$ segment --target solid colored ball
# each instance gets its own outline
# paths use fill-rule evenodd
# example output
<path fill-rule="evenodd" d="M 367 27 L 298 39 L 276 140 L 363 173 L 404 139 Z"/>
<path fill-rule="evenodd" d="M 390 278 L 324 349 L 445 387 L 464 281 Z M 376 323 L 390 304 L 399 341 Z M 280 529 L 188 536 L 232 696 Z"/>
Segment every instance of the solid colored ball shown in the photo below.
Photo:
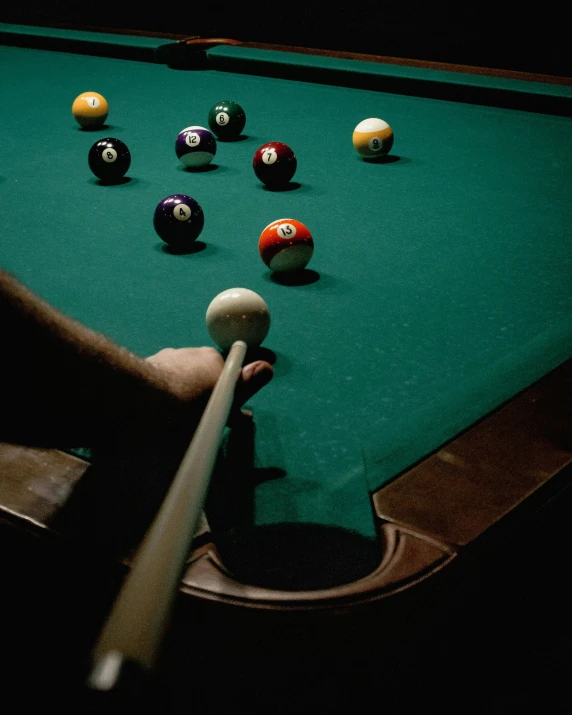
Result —
<path fill-rule="evenodd" d="M 290 272 L 300 270 L 306 267 L 312 257 L 314 250 L 314 241 L 309 229 L 302 223 L 294 219 L 283 218 L 275 221 L 267 226 L 260 235 L 258 246 L 260 255 L 265 264 L 274 272 Z"/>
<path fill-rule="evenodd" d="M 369 158 L 384 156 L 388 154 L 393 146 L 394 140 L 393 132 L 388 123 L 383 120 L 376 118 L 370 118 L 364 120 L 357 125 L 353 133 L 352 139 L 355 150 L 362 156 Z"/>
<path fill-rule="evenodd" d="M 270 187 L 285 185 L 291 180 L 295 173 L 297 166 L 297 161 L 296 156 L 291 148 L 285 144 L 280 142 L 269 142 L 260 147 L 254 154 L 253 163 L 253 168 L 256 175 L 260 181 Z"/>
<path fill-rule="evenodd" d="M 173 194 L 165 198 L 156 206 L 153 219 L 154 228 L 159 237 L 168 244 L 175 246 L 183 247 L 195 241 L 202 231 L 204 224 L 204 214 L 200 205 L 192 198 L 183 194 Z"/>
<path fill-rule="evenodd" d="M 209 164 L 214 158 L 217 149 L 216 140 L 212 133 L 206 128 L 198 126 L 191 126 L 184 129 L 178 134 L 175 145 L 175 149 L 177 156 L 184 166 L 195 168 L 205 166 Z"/>
<path fill-rule="evenodd" d="M 211 108 L 208 115 L 208 123 L 211 130 L 220 140 L 229 140 L 236 139 L 242 132 L 245 126 L 246 120 L 246 116 L 242 107 L 237 103 L 230 100 L 226 100 L 218 103 Z"/>
<path fill-rule="evenodd" d="M 131 162 L 131 156 L 128 147 L 121 140 L 113 138 L 103 138 L 96 142 L 91 148 L 88 154 L 88 163 L 91 170 L 100 180 L 110 183 L 117 181 L 123 177 L 129 169 Z"/>
<path fill-rule="evenodd" d="M 85 92 L 78 96 L 74 101 L 72 105 L 72 114 L 76 121 L 83 127 L 97 127 L 103 125 L 108 115 L 109 109 L 108 104 L 103 96 L 95 92 Z"/>
<path fill-rule="evenodd" d="M 231 288 L 220 293 L 211 301 L 206 313 L 206 326 L 213 341 L 223 350 L 228 350 L 236 340 L 243 340 L 250 347 L 258 347 L 267 336 L 270 326 L 270 314 L 268 306 L 262 297 L 250 289 L 242 288 Z"/>

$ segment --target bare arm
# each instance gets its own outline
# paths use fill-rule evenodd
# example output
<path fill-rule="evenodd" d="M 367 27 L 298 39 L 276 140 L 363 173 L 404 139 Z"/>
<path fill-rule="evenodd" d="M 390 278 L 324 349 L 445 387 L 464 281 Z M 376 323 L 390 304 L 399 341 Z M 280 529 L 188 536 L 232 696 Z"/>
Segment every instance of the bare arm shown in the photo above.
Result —
<path fill-rule="evenodd" d="M 164 349 L 146 361 L 58 311 L 33 293 L 12 276 L 0 269 L 0 440 L 55 446 L 89 444 L 126 439 L 181 430 L 182 424 L 190 438 L 222 367 L 222 359 L 216 350 L 209 348 Z M 245 367 L 237 393 L 244 400 L 272 377 L 272 369 L 268 363 L 258 362 Z"/>

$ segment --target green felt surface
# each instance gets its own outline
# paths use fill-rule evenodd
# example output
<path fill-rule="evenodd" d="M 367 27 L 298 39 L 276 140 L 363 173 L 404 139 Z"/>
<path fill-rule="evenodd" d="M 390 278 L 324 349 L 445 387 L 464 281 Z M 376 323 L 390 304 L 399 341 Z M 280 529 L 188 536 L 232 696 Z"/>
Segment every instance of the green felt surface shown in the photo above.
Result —
<path fill-rule="evenodd" d="M 74 30 L 5 23 L 0 23 L 0 35 L 15 38 L 20 37 L 22 42 L 26 37 L 30 38 L 34 37 L 44 40 L 58 40 L 64 43 L 73 41 L 92 44 L 126 46 L 154 49 L 161 46 L 167 41 L 163 38 L 159 38 L 137 35 L 114 34 L 101 32 Z"/>
<path fill-rule="evenodd" d="M 569 357 L 572 344 L 572 173 L 572 120 L 564 117 L 213 70 L 186 72 L 148 63 L 0 46 L 3 142 L 0 152 L 0 264 L 61 309 L 143 356 L 167 346 L 211 344 L 203 318 L 211 298 L 228 287 L 245 286 L 263 295 L 270 308 L 273 322 L 265 346 L 276 354 L 275 380 L 251 401 L 257 423 L 256 466 L 283 470 L 284 477 L 259 484 L 255 496 L 255 519 L 262 524 L 297 521 L 333 524 L 372 536 L 373 524 L 368 493 Z M 310 264 L 315 280 L 295 286 L 275 282 L 257 254 L 258 235 L 268 223 L 286 216 L 305 222 L 314 235 L 316 250 Z M 211 169 L 191 174 L 178 163 L 173 147 L 178 131 L 192 124 L 206 125 L 209 108 L 221 99 L 235 99 L 245 108 L 247 119 L 244 140 L 220 144 Z M 170 255 L 152 229 L 155 204 L 170 193 L 190 193 L 206 212 L 201 250 L 188 255 Z M 288 143 L 299 160 L 293 191 L 270 192 L 258 182 L 250 166 L 255 149 L 270 139 Z M 100 186 L 87 167 L 87 149 L 103 135 L 123 139 L 133 153 L 129 181 L 118 186 Z M 380 116 L 392 125 L 396 138 L 391 163 L 367 163 L 357 156 L 350 141 L 354 126 L 369 116 Z M 93 133 L 80 130 L 71 116 L 72 99 L 86 89 L 101 92 L 110 103 L 109 127 Z"/>
<path fill-rule="evenodd" d="M 527 93 L 572 98 L 572 86 L 550 84 L 534 81 L 515 80 L 498 76 L 490 76 L 385 63 L 371 62 L 352 59 L 267 50 L 229 45 L 221 45 L 209 49 L 207 54 L 212 65 L 218 68 L 236 71 L 235 67 L 252 68 L 253 72 L 264 74 L 274 67 L 285 66 L 291 71 L 297 67 L 307 73 L 312 70 L 323 73 L 324 79 L 330 75 L 357 74 L 367 77 L 371 81 L 379 77 L 391 77 L 405 82 L 415 80 L 432 84 L 445 84 L 461 87 L 490 88 L 513 94 Z"/>

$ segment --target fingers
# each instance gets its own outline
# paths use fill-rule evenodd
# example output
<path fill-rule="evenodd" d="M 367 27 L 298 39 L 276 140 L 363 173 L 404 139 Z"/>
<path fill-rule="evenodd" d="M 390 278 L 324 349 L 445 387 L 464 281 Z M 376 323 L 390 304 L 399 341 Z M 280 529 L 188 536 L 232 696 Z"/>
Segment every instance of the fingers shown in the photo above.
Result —
<path fill-rule="evenodd" d="M 273 375 L 273 368 L 268 362 L 260 360 L 249 364 L 244 367 L 235 390 L 235 405 L 240 406 L 246 402 L 272 379 Z"/>
<path fill-rule="evenodd" d="M 236 389 L 236 397 L 242 405 L 250 399 L 255 394 L 271 381 L 274 371 L 269 363 L 263 360 L 257 360 L 256 362 L 252 362 L 244 367 Z"/>
<path fill-rule="evenodd" d="M 227 424 L 235 429 L 252 422 L 252 413 L 248 410 L 240 409 L 249 399 L 272 379 L 273 375 L 273 367 L 267 362 L 259 360 L 248 364 L 243 368 L 236 387 L 233 404 Z"/>

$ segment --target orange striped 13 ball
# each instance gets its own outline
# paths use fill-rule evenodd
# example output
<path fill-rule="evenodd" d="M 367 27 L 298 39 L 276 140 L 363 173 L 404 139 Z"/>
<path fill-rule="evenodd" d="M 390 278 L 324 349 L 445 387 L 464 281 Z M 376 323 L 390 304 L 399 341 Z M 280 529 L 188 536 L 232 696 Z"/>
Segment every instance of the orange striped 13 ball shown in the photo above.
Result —
<path fill-rule="evenodd" d="M 284 218 L 275 221 L 267 226 L 261 233 L 258 246 L 260 255 L 265 264 L 274 272 L 291 272 L 300 270 L 306 267 L 312 257 L 314 250 L 314 243 L 313 238 L 309 230 L 304 224 L 297 220 L 289 218 Z"/>

